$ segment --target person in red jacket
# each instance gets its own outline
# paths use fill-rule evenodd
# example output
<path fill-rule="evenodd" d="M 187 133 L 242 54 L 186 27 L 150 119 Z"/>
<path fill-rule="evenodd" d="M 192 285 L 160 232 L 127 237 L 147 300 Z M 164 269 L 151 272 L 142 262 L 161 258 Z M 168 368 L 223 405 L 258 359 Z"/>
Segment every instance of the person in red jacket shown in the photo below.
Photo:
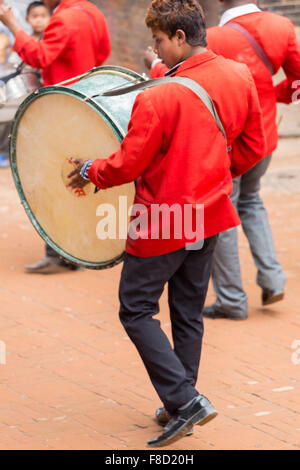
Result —
<path fill-rule="evenodd" d="M 98 8 L 86 0 L 44 0 L 45 5 L 53 11 L 53 15 L 41 41 L 37 42 L 19 26 L 11 9 L 5 5 L 0 5 L 0 20 L 8 27 L 15 37 L 15 42 L 13 48 L 21 57 L 24 62 L 35 68 L 42 69 L 43 82 L 46 87 L 71 78 L 86 72 L 95 66 L 100 66 L 109 56 L 111 49 L 108 31 L 104 15 Z"/>
<path fill-rule="evenodd" d="M 137 180 L 134 210 L 130 225 L 120 283 L 120 319 L 142 358 L 151 380 L 164 406 L 156 411 L 158 424 L 166 425 L 162 434 L 147 443 L 151 447 L 169 445 L 189 433 L 194 424 L 204 424 L 216 416 L 216 409 L 196 388 L 203 332 L 202 311 L 207 291 L 214 248 L 219 233 L 239 224 L 239 219 L 229 196 L 232 190 L 232 176 L 237 176 L 250 169 L 265 153 L 265 138 L 260 107 L 254 81 L 246 66 L 217 56 L 206 48 L 206 33 L 203 12 L 197 0 L 154 0 L 148 10 L 145 24 L 152 29 L 157 51 L 171 70 L 170 76 L 188 78 L 203 86 L 212 98 L 227 135 L 227 142 L 206 106 L 193 91 L 177 83 L 161 84 L 138 94 L 134 104 L 128 131 L 118 151 L 105 159 L 97 159 L 93 162 L 76 159 L 78 166 L 69 176 L 71 187 L 83 187 L 91 181 L 101 190 Z M 204 229 L 200 226 L 193 239 L 184 234 L 177 238 L 174 233 L 181 227 L 182 219 L 177 219 L 178 214 L 184 214 L 187 207 L 204 212 Z M 159 300 L 167 282 L 174 349 L 160 327 L 160 323 L 153 318 L 159 311 Z M 158 207 L 173 210 L 175 219 L 169 218 L 169 236 L 165 239 L 152 220 L 152 210 Z M 140 230 L 132 230 L 139 218 Z M 143 224 L 145 217 L 149 224 Z"/>
<path fill-rule="evenodd" d="M 219 0 L 224 4 L 225 10 L 218 27 L 209 28 L 207 36 L 208 48 L 225 57 L 245 64 L 249 67 L 257 88 L 262 110 L 267 142 L 266 157 L 246 174 L 239 179 L 234 180 L 232 199 L 241 218 L 243 229 L 248 239 L 257 270 L 257 283 L 262 289 L 262 304 L 267 305 L 281 300 L 284 295 L 285 275 L 277 259 L 271 230 L 266 211 L 259 193 L 261 179 L 270 164 L 272 152 L 276 149 L 278 142 L 278 135 L 276 119 L 277 109 L 276 102 L 290 103 L 299 96 L 300 62 L 300 49 L 293 24 L 289 19 L 273 13 L 261 11 L 254 2 L 229 0 Z M 242 286 L 237 240 L 237 231 L 234 229 L 220 235 L 215 252 L 212 273 L 213 284 L 217 297 L 216 301 L 213 305 L 205 307 L 203 312 L 204 316 L 212 318 L 246 319 L 248 315 L 247 295 Z M 152 63 L 151 74 L 153 78 L 164 75 L 168 69 L 149 49 L 146 54 L 146 65 Z M 274 87 L 272 77 L 282 67 L 287 78 Z"/>
<path fill-rule="evenodd" d="M 300 50 L 294 26 L 289 19 L 270 12 L 263 12 L 257 7 L 256 2 L 250 3 L 237 1 L 219 0 L 224 4 L 225 10 L 218 27 L 210 28 L 208 32 L 208 47 L 217 54 L 247 64 L 256 84 L 263 114 L 263 118 L 267 141 L 266 157 L 252 169 L 239 179 L 235 180 L 232 199 L 240 215 L 244 232 L 248 240 L 257 271 L 257 284 L 262 288 L 262 305 L 268 305 L 283 299 L 286 276 L 277 258 L 268 216 L 259 192 L 261 178 L 266 172 L 271 161 L 272 153 L 278 145 L 278 134 L 276 118 L 277 112 L 276 102 L 292 103 L 300 77 Z M 248 315 L 247 295 L 242 286 L 236 230 L 231 230 L 221 235 L 216 248 L 212 272 L 213 285 L 217 297 L 215 303 L 204 308 L 203 315 L 210 318 L 246 319 Z M 282 66 L 286 79 L 274 87 L 272 77 Z M 273 46 L 276 36 L 276 47 Z"/>
<path fill-rule="evenodd" d="M 15 36 L 15 42 L 13 48 L 26 63 L 37 69 L 41 69 L 44 86 L 53 85 L 85 73 L 96 66 L 100 66 L 107 58 L 111 51 L 110 39 L 104 15 L 97 7 L 86 0 L 44 0 L 45 5 L 54 13 L 45 31 L 42 39 L 38 42 L 31 36 L 21 29 L 11 9 L 5 5 L 0 5 L 0 19 L 10 30 Z M 32 273 L 50 273 L 62 270 L 77 270 L 77 267 L 61 259 L 51 247 L 46 246 L 46 256 L 36 263 L 25 266 L 26 271 Z"/>

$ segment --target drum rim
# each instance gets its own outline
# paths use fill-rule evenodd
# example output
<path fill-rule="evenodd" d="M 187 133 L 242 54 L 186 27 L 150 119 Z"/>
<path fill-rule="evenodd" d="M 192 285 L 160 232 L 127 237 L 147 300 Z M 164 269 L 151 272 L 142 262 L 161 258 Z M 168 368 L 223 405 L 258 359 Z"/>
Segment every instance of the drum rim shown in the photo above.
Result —
<path fill-rule="evenodd" d="M 97 114 L 101 116 L 109 127 L 116 132 L 115 134 L 120 143 L 126 135 L 121 128 L 113 119 L 109 112 L 103 108 L 100 104 L 77 90 L 68 87 L 51 85 L 52 86 L 43 87 L 30 94 L 20 105 L 14 118 L 11 129 L 10 138 L 10 158 L 12 174 L 16 188 L 26 213 L 35 229 L 41 238 L 62 257 L 67 260 L 76 265 L 82 266 L 89 269 L 99 270 L 111 268 L 122 262 L 124 257 L 124 252 L 108 261 L 102 262 L 91 262 L 77 258 L 62 249 L 49 237 L 41 226 L 33 213 L 25 195 L 19 175 L 16 162 L 16 147 L 17 131 L 22 117 L 29 106 L 32 103 L 37 99 L 46 94 L 66 94 L 76 98 L 90 106 Z M 113 66 L 97 67 L 88 72 L 81 80 L 90 76 L 100 70 L 114 71 L 114 70 L 123 72 L 135 78 L 140 78 L 146 80 L 142 76 L 130 70 L 123 67 Z"/>
<path fill-rule="evenodd" d="M 131 77 L 135 79 L 139 79 L 142 81 L 146 81 L 146 77 L 142 75 L 137 72 L 134 71 L 125 67 L 112 65 L 107 65 L 103 66 L 95 67 L 92 69 L 79 79 L 77 83 L 85 79 L 94 74 L 96 74 L 100 71 L 111 71 L 120 72 Z"/>

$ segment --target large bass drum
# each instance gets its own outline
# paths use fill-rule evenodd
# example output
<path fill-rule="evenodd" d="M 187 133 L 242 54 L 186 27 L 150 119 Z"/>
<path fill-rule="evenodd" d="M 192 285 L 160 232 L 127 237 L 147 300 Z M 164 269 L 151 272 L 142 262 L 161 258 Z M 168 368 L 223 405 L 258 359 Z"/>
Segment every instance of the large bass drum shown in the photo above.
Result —
<path fill-rule="evenodd" d="M 103 97 L 98 95 L 109 89 L 145 80 L 142 76 L 128 69 L 112 66 L 104 66 L 92 70 L 71 86 L 50 86 L 42 88 L 31 94 L 21 105 L 14 120 L 11 134 L 10 153 L 12 170 L 17 189 L 23 205 L 31 221 L 39 234 L 56 252 L 69 261 L 93 269 L 102 269 L 114 266 L 122 260 L 126 241 L 119 233 L 126 233 L 129 220 L 128 211 L 134 200 L 135 189 L 134 182 L 94 193 L 94 187 L 91 183 L 81 191 L 67 188 L 67 176 L 72 170 L 71 157 L 88 159 L 105 158 L 117 151 L 126 133 L 136 93 L 115 97 Z M 98 209 L 106 204 L 114 208 L 116 216 L 116 236 L 100 237 L 96 230 L 100 220 L 98 214 L 104 215 L 103 211 Z M 122 214 L 119 214 L 120 201 L 122 201 Z"/>

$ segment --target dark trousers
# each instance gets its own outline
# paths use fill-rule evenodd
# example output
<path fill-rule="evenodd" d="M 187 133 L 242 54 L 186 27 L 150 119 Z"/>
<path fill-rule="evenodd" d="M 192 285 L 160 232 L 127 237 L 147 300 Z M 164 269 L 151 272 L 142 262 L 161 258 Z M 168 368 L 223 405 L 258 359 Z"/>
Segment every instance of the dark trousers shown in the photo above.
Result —
<path fill-rule="evenodd" d="M 202 312 L 207 292 L 211 269 L 214 248 L 217 240 L 217 235 L 205 240 L 203 249 L 195 251 L 188 251 L 184 249 L 160 256 L 144 258 L 136 257 L 126 253 L 121 277 L 119 294 L 120 300 L 120 319 L 130 338 L 135 345 L 144 363 L 152 383 L 165 407 L 171 414 L 198 394 L 195 388 L 199 367 L 203 333 L 203 323 Z M 168 296 L 174 349 L 160 327 L 160 322 L 153 318 L 159 311 L 159 300 L 163 292 L 164 286 L 168 281 Z"/>
<path fill-rule="evenodd" d="M 9 137 L 11 125 L 11 123 L 1 123 L 0 126 L 0 154 L 4 155 L 7 158 L 9 158 Z"/>

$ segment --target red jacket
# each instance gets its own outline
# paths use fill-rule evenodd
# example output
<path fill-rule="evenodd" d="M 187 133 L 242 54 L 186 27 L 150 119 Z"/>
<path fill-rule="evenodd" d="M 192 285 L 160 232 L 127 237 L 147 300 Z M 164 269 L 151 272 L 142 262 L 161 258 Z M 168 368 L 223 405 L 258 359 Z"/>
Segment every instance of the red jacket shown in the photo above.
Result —
<path fill-rule="evenodd" d="M 291 103 L 295 90 L 292 86 L 293 82 L 300 79 L 300 47 L 298 43 L 294 26 L 290 20 L 277 14 L 266 12 L 258 12 L 237 17 L 233 21 L 245 27 L 259 43 L 274 66 L 276 73 L 282 66 L 287 78 L 274 88 L 271 75 L 250 44 L 239 32 L 227 27 L 215 27 L 208 29 L 208 47 L 216 53 L 228 58 L 244 63 L 248 66 L 255 80 L 262 110 L 267 141 L 267 154 L 269 154 L 277 147 L 278 137 L 276 118 L 277 107 L 275 102 Z"/>
<path fill-rule="evenodd" d="M 263 119 L 267 142 L 266 156 L 274 151 L 278 143 L 278 135 L 276 119 L 277 111 L 276 102 L 291 103 L 293 94 L 299 96 L 299 92 L 292 86 L 294 82 L 300 79 L 300 47 L 298 43 L 294 26 L 290 20 L 277 14 L 266 12 L 258 12 L 244 15 L 236 18 L 232 21 L 240 24 L 246 28 L 262 47 L 274 66 L 276 72 L 282 67 L 286 75 L 286 79 L 274 87 L 271 75 L 248 41 L 239 32 L 227 27 L 217 27 L 209 28 L 207 32 L 208 48 L 212 50 L 217 54 L 241 63 L 245 63 L 249 68 L 255 81 L 263 114 Z M 164 75 L 168 70 L 164 64 L 158 62 L 151 70 L 151 77 L 156 78 Z"/>
<path fill-rule="evenodd" d="M 228 137 L 228 143 L 234 147 L 230 158 L 227 150 L 226 141 L 206 107 L 192 91 L 181 85 L 175 84 L 160 85 L 140 93 L 136 98 L 128 131 L 119 150 L 108 158 L 95 160 L 89 171 L 89 179 L 101 189 L 123 184 L 138 179 L 135 203 L 144 204 L 149 213 L 153 204 L 178 204 L 183 208 L 184 204 L 204 204 L 204 238 L 208 237 L 240 224 L 239 218 L 229 198 L 232 190 L 232 173 L 234 177 L 246 171 L 256 164 L 265 153 L 265 138 L 260 107 L 254 82 L 246 66 L 218 57 L 211 50 L 186 60 L 178 69 L 176 75 L 184 76 L 192 79 L 204 86 L 214 101 Z M 189 240 L 183 236 L 181 239 L 133 239 L 128 237 L 126 251 L 134 255 L 143 257 L 159 255 L 181 249 Z M 171 234 L 174 227 L 170 222 Z"/>
<path fill-rule="evenodd" d="M 43 81 L 45 86 L 55 84 L 86 72 L 95 66 L 100 66 L 110 54 L 111 49 L 109 36 L 104 16 L 96 6 L 85 0 L 62 0 L 52 17 L 42 40 L 38 42 L 31 36 L 24 31 L 17 32 L 14 49 L 26 63 L 38 69 L 42 69 Z"/>

